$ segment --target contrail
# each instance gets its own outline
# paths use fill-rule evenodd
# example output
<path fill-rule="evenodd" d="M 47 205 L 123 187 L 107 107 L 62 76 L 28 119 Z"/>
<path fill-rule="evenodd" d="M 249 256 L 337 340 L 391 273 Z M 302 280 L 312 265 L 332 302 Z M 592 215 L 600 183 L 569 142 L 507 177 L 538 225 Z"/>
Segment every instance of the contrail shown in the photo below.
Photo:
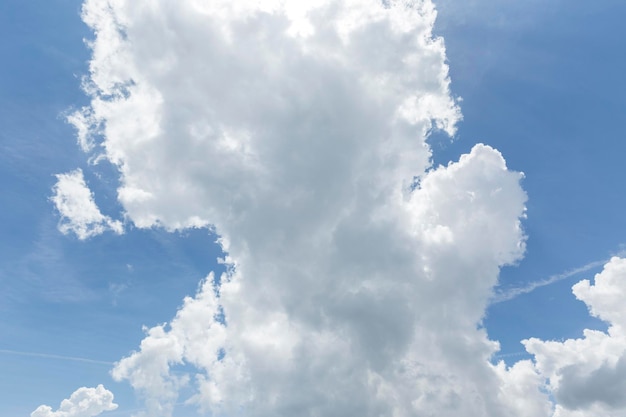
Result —
<path fill-rule="evenodd" d="M 106 416 L 108 417 L 119 416 L 125 416 L 138 415 L 135 413 L 144 413 L 148 411 L 147 409 L 143 408 L 136 408 L 134 409 L 130 409 L 122 410 L 118 409 L 106 412 Z M 173 405 L 176 407 L 179 406 L 186 406 L 190 405 L 185 402 L 180 402 Z"/>
<path fill-rule="evenodd" d="M 51 354 L 30 352 L 18 351 L 14 350 L 0 349 L 0 354 L 14 355 L 52 359 L 71 361 L 103 365 L 107 365 L 109 366 L 114 365 L 114 362 L 103 361 L 86 358 L 67 356 Z"/>
<path fill-rule="evenodd" d="M 501 354 L 497 354 L 493 355 L 493 359 L 497 359 L 509 357 L 514 357 L 530 355 L 528 356 L 532 355 L 526 351 L 517 351 L 519 352 L 505 353 Z"/>
<path fill-rule="evenodd" d="M 546 286 L 566 279 L 576 275 L 604 265 L 614 256 L 624 256 L 626 251 L 622 250 L 616 254 L 606 259 L 591 262 L 576 268 L 568 270 L 562 273 L 550 276 L 543 280 L 532 282 L 524 286 L 501 291 L 496 293 L 490 301 L 491 305 L 496 304 L 513 299 L 521 295 L 529 293 L 538 288 Z"/>

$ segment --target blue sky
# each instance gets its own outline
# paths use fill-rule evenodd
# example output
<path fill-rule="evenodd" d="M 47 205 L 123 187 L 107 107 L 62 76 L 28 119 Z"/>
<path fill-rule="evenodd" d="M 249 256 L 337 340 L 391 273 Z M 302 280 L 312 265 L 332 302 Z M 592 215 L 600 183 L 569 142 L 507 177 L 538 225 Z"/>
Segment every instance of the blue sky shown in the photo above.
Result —
<path fill-rule="evenodd" d="M 0 323 L 0 415 L 27 415 L 44 403 L 54 408 L 79 387 L 94 387 L 101 383 L 114 393 L 119 408 L 103 415 L 129 416 L 145 407 L 141 395 L 134 393 L 128 378 L 115 382 L 109 374 L 113 364 L 138 349 L 145 336 L 142 326 L 152 327 L 172 320 L 184 297 L 195 295 L 200 281 L 212 271 L 219 275 L 225 268 L 215 260 L 223 255 L 214 234 L 205 228 L 169 232 L 160 227 L 140 228 L 127 219 L 123 236 L 108 232 L 83 240 L 58 231 L 59 216 L 51 199 L 57 175 L 80 167 L 102 213 L 119 220 L 126 208 L 115 196 L 121 180 L 114 165 L 105 160 L 94 166 L 76 144 L 76 132 L 64 116 L 90 103 L 80 86 L 91 55 L 83 40 L 94 36 L 80 18 L 81 0 L 18 1 L 5 0 L 0 3 L 0 49 L 4 57 L 0 72 L 0 169 L 3 192 L 1 205 L 0 310 L 4 318 Z M 523 339 L 561 340 L 582 337 L 583 329 L 607 329 L 607 324 L 587 314 L 587 306 L 572 295 L 571 285 L 602 270 L 601 262 L 625 249 L 622 180 L 626 175 L 619 122 L 626 104 L 625 61 L 622 53 L 626 32 L 620 18 L 626 11 L 626 5 L 619 1 L 585 2 L 525 2 L 521 4 L 500 0 L 477 0 L 464 5 L 442 0 L 433 33 L 444 37 L 453 97 L 463 97 L 460 106 L 463 116 L 453 141 L 439 131 L 429 138 L 435 165 L 456 161 L 479 141 L 500 150 L 510 170 L 525 172 L 521 185 L 528 195 L 526 218 L 521 223 L 527 237 L 524 258 L 502 269 L 496 291 L 506 291 L 592 264 L 588 269 L 515 298 L 488 306 L 483 324 L 491 339 L 500 341 L 502 358 L 510 365 L 530 356 L 519 342 Z M 196 407 L 174 406 L 174 416 L 196 415 Z"/>

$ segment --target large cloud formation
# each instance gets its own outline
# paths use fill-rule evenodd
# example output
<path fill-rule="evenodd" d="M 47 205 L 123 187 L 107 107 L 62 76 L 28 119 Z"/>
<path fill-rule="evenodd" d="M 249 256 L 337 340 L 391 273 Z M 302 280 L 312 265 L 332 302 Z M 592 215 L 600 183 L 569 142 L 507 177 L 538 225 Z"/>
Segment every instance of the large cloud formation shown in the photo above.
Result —
<path fill-rule="evenodd" d="M 196 296 L 187 298 L 171 323 L 149 329 L 138 350 L 116 364 L 114 378 L 128 381 L 145 399 L 147 416 L 171 416 L 183 387 L 194 394 L 183 400 L 217 416 L 459 416 L 538 417 L 557 412 L 545 391 L 544 378 L 569 409 L 585 399 L 567 396 L 581 384 L 569 388 L 550 372 L 551 359 L 520 362 L 509 368 L 489 362 L 498 347 L 479 326 L 501 266 L 516 262 L 523 256 L 525 239 L 519 221 L 524 217 L 526 196 L 520 185 L 522 174 L 508 170 L 500 152 L 481 144 L 450 165 L 433 168 L 427 136 L 435 128 L 453 135 L 461 114 L 450 90 L 443 40 L 431 35 L 436 13 L 431 0 L 318 0 L 238 0 L 86 0 L 82 18 L 95 32 L 90 74 L 84 85 L 92 104 L 70 117 L 78 129 L 81 146 L 116 165 L 121 176 L 118 197 L 128 220 L 139 227 L 162 227 L 172 230 L 193 227 L 211 227 L 220 235 L 229 271 L 218 280 L 211 274 L 204 280 Z M 536 352 L 541 342 L 527 342 L 528 351 Z"/>
<path fill-rule="evenodd" d="M 113 411 L 119 406 L 113 402 L 114 397 L 112 393 L 100 385 L 95 388 L 82 387 L 77 390 L 67 399 L 63 400 L 58 410 L 53 412 L 51 406 L 42 405 L 31 413 L 31 417 L 94 417 L 106 411 Z"/>

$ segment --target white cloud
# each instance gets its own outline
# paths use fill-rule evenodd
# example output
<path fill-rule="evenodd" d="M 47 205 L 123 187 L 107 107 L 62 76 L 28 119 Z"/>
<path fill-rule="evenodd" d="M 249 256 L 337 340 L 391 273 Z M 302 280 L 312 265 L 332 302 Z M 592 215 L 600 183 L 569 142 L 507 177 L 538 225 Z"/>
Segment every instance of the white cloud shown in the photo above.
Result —
<path fill-rule="evenodd" d="M 90 388 L 82 387 L 75 391 L 69 398 L 62 401 L 58 411 L 52 411 L 51 407 L 44 405 L 39 406 L 35 411 L 31 413 L 31 417 L 94 417 L 106 411 L 114 410 L 119 406 L 113 402 L 114 398 L 112 393 L 103 387 L 103 385 L 99 385 L 95 388 Z"/>
<path fill-rule="evenodd" d="M 129 379 L 134 387 L 147 395 L 146 408 L 149 416 L 170 415 L 177 397 L 177 389 L 189 383 L 187 376 L 177 376 L 170 373 L 170 366 L 187 361 L 205 369 L 213 367 L 224 344 L 225 326 L 213 319 L 220 312 L 213 286 L 213 274 L 202 283 L 196 298 L 187 297 L 177 315 L 168 326 L 162 325 L 147 330 L 147 335 L 141 343 L 140 350 L 119 362 L 112 373 L 115 380 Z"/>
<path fill-rule="evenodd" d="M 626 296 L 626 259 L 614 257 L 605 266 L 603 271 L 595 276 L 593 285 L 586 279 L 573 286 L 574 295 L 587 304 L 592 315 L 606 321 L 609 325 L 608 331 L 584 330 L 584 338 L 561 341 L 544 341 L 534 338 L 524 341 L 527 351 L 534 354 L 537 368 L 541 375 L 549 379 L 548 387 L 553 393 L 559 405 L 554 416 L 561 417 L 588 417 L 600 415 L 614 417 L 626 417 L 626 398 L 624 394 L 626 387 L 626 309 L 623 301 Z"/>
<path fill-rule="evenodd" d="M 97 132 L 94 132 L 94 127 L 95 120 L 89 116 L 89 108 L 85 108 L 80 111 L 71 113 L 67 117 L 67 121 L 75 127 L 77 131 L 77 141 L 80 148 L 85 152 L 91 152 L 94 148 L 94 136 Z"/>
<path fill-rule="evenodd" d="M 53 188 L 53 195 L 51 199 L 59 213 L 61 217 L 58 227 L 62 233 L 67 234 L 71 232 L 75 234 L 79 239 L 83 240 L 102 233 L 108 230 L 111 230 L 118 234 L 123 233 L 123 226 L 121 222 L 104 215 L 101 213 L 94 200 L 93 194 L 88 187 L 85 181 L 82 170 L 78 169 L 68 173 L 56 175 L 58 181 Z"/>
<path fill-rule="evenodd" d="M 101 132 L 101 143 L 84 136 L 85 150 L 99 148 L 120 171 L 118 197 L 129 220 L 139 227 L 161 226 L 170 230 L 201 226 L 214 227 L 228 256 L 229 271 L 218 286 L 210 274 L 193 297 L 187 297 L 172 322 L 150 328 L 137 351 L 118 362 L 111 375 L 118 380 L 128 380 L 146 401 L 147 417 L 171 416 L 183 386 L 194 393 L 184 400 L 216 415 L 277 416 L 396 416 L 538 417 L 585 405 L 568 403 L 566 392 L 576 392 L 579 374 L 573 374 L 570 388 L 551 371 L 554 360 L 538 348 L 544 342 L 527 342 L 537 362 L 522 361 L 510 368 L 489 362 L 499 346 L 479 327 L 501 266 L 517 262 L 523 255 L 525 238 L 519 222 L 525 215 L 526 195 L 520 185 L 523 174 L 509 171 L 500 152 L 481 144 L 449 166 L 432 168 L 427 136 L 434 127 L 453 134 L 461 113 L 450 93 L 444 43 L 431 35 L 436 14 L 430 1 L 329 0 L 303 3 L 298 1 L 86 0 L 82 17 L 96 31 L 88 87 L 92 105 L 74 117 L 81 133 Z M 82 221 L 84 233 L 108 222 L 96 209 L 95 221 Z M 551 390 L 562 404 L 555 409 L 544 389 L 546 375 Z M 94 202 L 85 185 L 81 201 Z M 596 309 L 599 316 L 612 318 L 608 310 Z M 595 297 L 581 286 L 580 297 Z"/>

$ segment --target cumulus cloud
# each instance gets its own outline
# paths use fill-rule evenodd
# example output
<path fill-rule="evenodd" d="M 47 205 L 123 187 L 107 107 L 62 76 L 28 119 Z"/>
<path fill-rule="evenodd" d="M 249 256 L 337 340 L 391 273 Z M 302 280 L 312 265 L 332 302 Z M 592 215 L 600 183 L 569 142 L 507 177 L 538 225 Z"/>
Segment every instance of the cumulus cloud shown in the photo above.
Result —
<path fill-rule="evenodd" d="M 52 407 L 45 405 L 39 406 L 35 411 L 30 414 L 31 417 L 94 417 L 106 411 L 114 410 L 119 406 L 113 402 L 114 398 L 112 393 L 103 387 L 103 385 L 99 385 L 95 388 L 82 387 L 75 391 L 69 398 L 62 401 L 58 411 L 52 411 Z"/>
<path fill-rule="evenodd" d="M 118 234 L 124 233 L 122 223 L 102 214 L 95 203 L 93 194 L 86 184 L 82 170 L 78 169 L 68 173 L 56 175 L 58 181 L 53 188 L 54 195 L 50 198 L 61 217 L 58 227 L 63 234 L 74 233 L 79 239 L 83 240 L 110 230 Z"/>
<path fill-rule="evenodd" d="M 451 93 L 443 40 L 431 35 L 436 13 L 432 1 L 324 0 L 305 2 L 290 0 L 242 1 L 86 0 L 82 18 L 95 31 L 87 90 L 92 104 L 68 119 L 77 125 L 83 150 L 102 149 L 121 174 L 118 198 L 129 221 L 140 227 L 160 226 L 170 230 L 207 226 L 217 231 L 229 271 L 219 278 L 209 274 L 194 297 L 187 297 L 171 322 L 149 328 L 137 351 L 119 361 L 111 373 L 116 380 L 126 380 L 145 398 L 147 417 L 171 416 L 182 392 L 193 392 L 182 400 L 214 415 L 277 416 L 547 416 L 589 406 L 622 407 L 602 397 L 575 397 L 591 371 L 601 379 L 621 366 L 619 360 L 578 370 L 551 354 L 549 342 L 527 341 L 527 349 L 536 355 L 536 362 L 522 361 L 509 368 L 490 361 L 499 348 L 480 326 L 501 266 L 516 263 L 524 254 L 525 238 L 520 222 L 525 216 L 526 194 L 520 186 L 523 174 L 509 170 L 500 152 L 481 143 L 447 166 L 433 167 L 427 136 L 435 128 L 453 135 L 461 114 Z M 100 214 L 80 172 L 67 176 L 81 198 L 67 199 L 91 208 L 77 224 L 85 237 L 115 223 Z M 613 321 L 613 315 L 594 301 L 592 312 Z M 576 295 L 588 301 L 595 292 L 581 284 Z M 555 408 L 545 390 L 545 378 L 560 404 Z"/>
<path fill-rule="evenodd" d="M 626 389 L 626 310 L 623 301 L 626 296 L 626 258 L 613 257 L 605 266 L 602 272 L 596 275 L 593 285 L 586 279 L 573 286 L 574 295 L 580 300 L 586 303 L 592 315 L 606 321 L 609 325 L 608 331 L 584 330 L 584 338 L 561 341 L 542 341 L 534 338 L 524 341 L 527 351 L 535 356 L 537 368 L 542 375 L 549 380 L 549 389 L 553 392 L 558 404 L 555 416 L 562 417 L 588 417 L 600 415 L 615 417 L 626 416 L 626 398 L 623 393 Z"/>
<path fill-rule="evenodd" d="M 162 226 L 171 229 L 211 225 L 220 234 L 230 270 L 219 281 L 209 276 L 194 297 L 187 299 L 171 323 L 150 328 L 137 351 L 119 362 L 113 371 L 114 378 L 127 381 L 145 397 L 149 416 L 171 415 L 182 386 L 195 392 L 185 400 L 217 415 L 277 416 L 306 415 L 406 415 L 527 416 L 550 405 L 537 386 L 516 387 L 513 381 L 536 381 L 537 375 L 521 365 L 513 371 L 494 366 L 488 360 L 499 347 L 478 327 L 501 265 L 517 262 L 525 250 L 521 224 L 526 196 L 520 186 L 521 174 L 509 171 L 499 151 L 479 144 L 457 162 L 433 169 L 426 137 L 433 128 L 453 134 L 461 113 L 451 95 L 443 41 L 431 35 L 436 12 L 430 1 L 394 2 L 334 0 L 305 3 L 286 1 L 215 2 L 119 1 L 90 0 L 85 3 L 82 16 L 95 32 L 90 76 L 92 103 L 84 118 L 100 126 L 106 157 L 119 167 L 121 187 L 117 193 L 129 219 L 140 227 Z M 521 390 L 526 395 L 514 405 L 507 399 Z"/>

